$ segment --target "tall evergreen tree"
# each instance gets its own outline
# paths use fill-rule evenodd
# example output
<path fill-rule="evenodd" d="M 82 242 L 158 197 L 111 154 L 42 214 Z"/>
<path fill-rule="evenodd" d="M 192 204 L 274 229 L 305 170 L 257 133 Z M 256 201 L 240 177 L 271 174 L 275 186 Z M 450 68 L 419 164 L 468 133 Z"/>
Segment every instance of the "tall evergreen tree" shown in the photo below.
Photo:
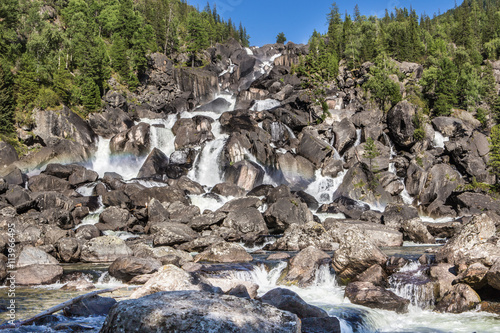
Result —
<path fill-rule="evenodd" d="M 0 134 L 6 134 L 10 133 L 14 131 L 14 116 L 15 104 L 13 87 L 14 87 L 12 74 L 10 70 L 4 61 L 0 61 Z"/>

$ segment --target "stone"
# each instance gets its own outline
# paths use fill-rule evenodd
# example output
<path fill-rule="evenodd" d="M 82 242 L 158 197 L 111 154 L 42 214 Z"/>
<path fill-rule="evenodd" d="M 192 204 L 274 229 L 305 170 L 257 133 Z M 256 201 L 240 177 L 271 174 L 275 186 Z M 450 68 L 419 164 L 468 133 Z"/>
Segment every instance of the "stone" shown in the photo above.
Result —
<path fill-rule="evenodd" d="M 169 291 L 192 290 L 200 291 L 203 290 L 203 286 L 196 283 L 192 275 L 180 268 L 173 265 L 165 265 L 152 275 L 150 279 L 142 286 L 133 292 L 130 297 L 131 299 L 138 298 L 156 293 L 162 291 Z"/>
<path fill-rule="evenodd" d="M 338 276 L 344 283 L 350 281 L 370 267 L 375 264 L 383 266 L 387 260 L 387 256 L 369 240 L 365 238 L 359 228 L 355 227 L 351 227 L 345 231 L 340 240 L 340 248 L 334 252 L 332 264 Z"/>
<path fill-rule="evenodd" d="M 110 297 L 102 297 L 97 295 L 92 297 L 84 299 L 79 302 L 75 303 L 63 309 L 63 314 L 68 317 L 78 317 L 101 316 L 106 316 L 110 310 L 117 302 L 114 298 Z"/>
<path fill-rule="evenodd" d="M 305 189 L 310 183 L 314 181 L 315 177 L 315 168 L 314 164 L 305 158 L 299 155 L 294 157 L 289 151 L 284 154 L 277 154 L 277 158 L 279 167 L 282 173 L 287 185 L 294 190 L 298 190 Z"/>
<path fill-rule="evenodd" d="M 311 305 L 307 303 L 296 293 L 288 289 L 282 288 L 275 288 L 263 295 L 260 299 L 263 303 L 269 304 L 279 309 L 283 310 L 288 311 L 297 315 L 301 319 L 306 318 L 310 318 L 314 317 L 321 318 L 328 317 L 328 313 L 324 310 L 318 307 Z"/>
<path fill-rule="evenodd" d="M 412 241 L 417 243 L 428 244 L 435 244 L 435 239 L 429 232 L 425 225 L 422 222 L 420 218 L 414 218 L 407 220 L 403 221 L 402 225 L 402 229 L 405 236 Z"/>
<path fill-rule="evenodd" d="M 249 233 L 264 234 L 262 235 L 268 234 L 268 230 L 264 219 L 258 209 L 251 207 L 249 207 L 242 210 L 229 212 L 227 216 L 222 224 L 222 226 L 233 229 L 244 234 Z"/>
<path fill-rule="evenodd" d="M 253 257 L 249 254 L 246 251 L 241 245 L 226 242 L 222 242 L 210 246 L 206 250 L 199 254 L 195 256 L 194 261 L 196 262 L 203 261 L 221 263 L 246 262 L 252 261 Z"/>
<path fill-rule="evenodd" d="M 489 269 L 486 276 L 488 285 L 497 290 L 500 290 L 500 259 L 496 259 L 494 263 Z"/>
<path fill-rule="evenodd" d="M 28 266 L 24 266 L 17 269 L 15 275 L 16 279 L 15 280 L 16 284 L 22 286 L 32 286 L 50 284 L 57 282 L 61 277 L 63 273 L 63 269 L 61 266 L 53 264 L 33 264 Z"/>
<path fill-rule="evenodd" d="M 108 270 L 110 275 L 118 279 L 125 281 L 129 281 L 136 276 L 146 274 L 150 274 L 154 273 L 159 270 L 162 266 L 162 264 L 159 260 L 150 258 L 126 257 L 122 257 L 117 259 L 109 266 Z"/>
<path fill-rule="evenodd" d="M 140 123 L 134 126 L 127 130 L 113 136 L 110 141 L 110 147 L 111 153 L 116 154 L 129 154 L 135 156 L 144 156 L 148 154 L 150 146 L 150 125 L 145 123 Z"/>
<path fill-rule="evenodd" d="M 161 222 L 152 225 L 149 230 L 154 236 L 153 242 L 154 246 L 171 246 L 184 243 L 189 242 L 195 239 L 200 235 L 196 232 L 187 225 L 181 223 L 167 222 Z"/>
<path fill-rule="evenodd" d="M 275 251 L 299 251 L 311 246 L 313 246 L 324 251 L 329 251 L 336 250 L 339 246 L 338 244 L 325 229 L 321 224 L 314 222 L 309 222 L 303 225 L 293 224 L 288 227 L 282 237 L 278 238 L 276 242 L 266 247 L 266 250 Z"/>
<path fill-rule="evenodd" d="M 381 266 L 377 264 L 372 266 L 359 275 L 357 276 L 356 280 L 362 282 L 369 282 L 376 286 L 385 287 L 387 287 L 388 283 L 387 284 L 388 277 L 387 273 L 385 271 Z"/>
<path fill-rule="evenodd" d="M 314 130 L 308 128 L 302 131 L 302 137 L 300 141 L 298 150 L 298 154 L 304 157 L 313 163 L 317 168 L 321 167 L 322 163 L 327 156 L 331 155 L 333 151 L 333 147 L 328 144 L 319 138 L 318 133 Z"/>
<path fill-rule="evenodd" d="M 299 199 L 287 198 L 280 198 L 268 208 L 264 214 L 264 218 L 268 227 L 272 233 L 284 232 L 290 225 L 297 224 L 301 225 L 314 220 L 311 212 L 305 203 L 302 203 Z"/>
<path fill-rule="evenodd" d="M 460 313 L 472 310 L 476 308 L 476 307 L 481 301 L 480 297 L 477 294 L 471 287 L 465 284 L 456 284 L 442 297 L 440 301 L 436 304 L 435 311 L 440 312 L 456 313 Z"/>
<path fill-rule="evenodd" d="M 59 262 L 52 256 L 48 254 L 44 251 L 38 248 L 31 246 L 25 246 L 19 255 L 17 262 L 17 268 L 33 265 L 57 265 Z"/>
<path fill-rule="evenodd" d="M 278 280 L 278 284 L 292 285 L 296 284 L 301 287 L 307 286 L 314 282 L 314 279 L 318 270 L 322 265 L 327 264 L 331 261 L 330 255 L 312 246 L 310 246 L 301 251 L 289 261 L 289 266 L 287 274 L 282 279 Z"/>
<path fill-rule="evenodd" d="M 408 312 L 408 306 L 411 301 L 398 296 L 392 292 L 369 282 L 350 282 L 345 289 L 345 295 L 352 303 L 365 306 L 372 308 L 394 311 L 398 313 L 403 313 Z"/>
<path fill-rule="evenodd" d="M 302 318 L 302 333 L 341 333 L 341 327 L 339 319 L 335 317 L 314 317 L 310 318 Z"/>
<path fill-rule="evenodd" d="M 58 240 L 55 245 L 57 251 L 57 255 L 60 261 L 65 263 L 76 262 L 80 260 L 81 251 L 82 247 L 81 245 L 81 241 L 75 238 L 67 237 L 63 237 Z"/>
<path fill-rule="evenodd" d="M 265 171 L 257 164 L 247 160 L 237 162 L 229 166 L 225 171 L 225 181 L 231 184 L 236 185 L 248 191 L 259 185 L 261 185 L 265 174 Z"/>
<path fill-rule="evenodd" d="M 162 292 L 147 296 L 137 300 L 127 300 L 121 302 L 111 310 L 100 333 L 116 333 L 127 332 L 140 329 L 142 333 L 153 333 L 172 332 L 176 331 L 190 333 L 198 333 L 202 324 L 203 330 L 209 332 L 235 332 L 258 333 L 266 332 L 281 333 L 301 333 L 301 327 L 300 321 L 297 316 L 285 311 L 279 310 L 272 306 L 257 301 L 226 295 L 220 295 L 196 291 L 177 291 L 173 292 Z"/>
<path fill-rule="evenodd" d="M 167 167 L 169 163 L 169 159 L 162 151 L 155 147 L 148 156 L 141 167 L 137 175 L 137 178 L 155 178 L 162 179 L 162 177 L 166 172 Z"/>
<path fill-rule="evenodd" d="M 123 240 L 115 236 L 103 236 L 99 237 L 93 238 L 82 246 L 81 259 L 84 262 L 111 262 L 121 257 L 127 257 L 133 254 L 132 250 L 127 246 Z"/>

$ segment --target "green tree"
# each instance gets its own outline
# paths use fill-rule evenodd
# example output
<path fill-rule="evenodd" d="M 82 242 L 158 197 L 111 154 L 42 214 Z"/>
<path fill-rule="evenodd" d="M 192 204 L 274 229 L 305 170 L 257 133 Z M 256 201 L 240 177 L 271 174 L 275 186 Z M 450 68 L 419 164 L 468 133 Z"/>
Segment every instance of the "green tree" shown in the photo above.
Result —
<path fill-rule="evenodd" d="M 489 155 L 490 159 L 489 162 L 489 166 L 491 169 L 491 173 L 496 176 L 497 184 L 500 180 L 500 125 L 495 125 L 492 129 L 489 141 L 490 141 L 490 150 Z"/>
<path fill-rule="evenodd" d="M 6 134 L 10 133 L 14 131 L 14 119 L 15 103 L 13 87 L 13 77 L 11 72 L 7 65 L 2 61 L 0 61 L 0 134 Z"/>
<path fill-rule="evenodd" d="M 284 32 L 280 32 L 276 37 L 276 43 L 284 44 L 286 42 L 287 38 L 285 36 Z"/>
<path fill-rule="evenodd" d="M 81 98 L 82 104 L 87 112 L 91 112 L 97 110 L 101 105 L 101 101 L 100 97 L 99 88 L 92 78 L 86 77 L 85 76 L 81 78 L 80 89 L 81 87 Z"/>
<path fill-rule="evenodd" d="M 188 42 L 188 46 L 187 51 L 191 53 L 191 61 L 192 67 L 194 67 L 197 53 L 202 50 L 208 47 L 209 45 L 208 35 L 201 18 L 196 12 L 191 12 L 188 17 L 187 27 L 188 29 L 188 36 L 187 40 Z"/>
<path fill-rule="evenodd" d="M 374 173 L 377 171 L 375 165 L 373 165 L 373 160 L 379 156 L 380 152 L 377 147 L 374 140 L 370 137 L 367 137 L 364 149 L 363 157 L 369 159 L 369 168 L 370 172 Z M 371 180 L 368 185 L 368 186 L 373 192 L 378 185 L 377 177 L 373 176 L 375 177 L 368 177 L 372 179 Z"/>

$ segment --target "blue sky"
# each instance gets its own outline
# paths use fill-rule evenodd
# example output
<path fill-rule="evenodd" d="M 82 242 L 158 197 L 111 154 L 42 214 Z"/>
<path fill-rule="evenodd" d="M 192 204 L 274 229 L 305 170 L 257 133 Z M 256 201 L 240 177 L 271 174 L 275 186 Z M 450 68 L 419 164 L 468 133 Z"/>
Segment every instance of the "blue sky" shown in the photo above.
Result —
<path fill-rule="evenodd" d="M 306 1 L 292 0 L 208 0 L 212 7 L 215 2 L 219 13 L 226 21 L 230 17 L 238 28 L 240 20 L 246 28 L 250 38 L 251 45 L 261 46 L 276 41 L 276 35 L 280 32 L 284 32 L 288 40 L 297 43 L 306 43 L 314 29 L 322 33 L 327 30 L 326 17 L 334 0 L 310 0 Z M 433 13 L 444 12 L 454 7 L 455 0 L 439 0 L 435 1 L 429 0 L 399 0 L 373 1 L 365 0 L 355 1 L 337 0 L 337 4 L 341 13 L 347 12 L 352 15 L 355 4 L 357 3 L 363 16 L 375 15 L 382 17 L 386 8 L 391 9 L 395 7 L 399 8 L 412 6 L 419 15 L 424 12 L 432 17 Z M 207 5 L 207 0 L 188 0 L 188 3 L 202 10 Z M 462 0 L 457 0 L 457 4 L 461 4 Z"/>

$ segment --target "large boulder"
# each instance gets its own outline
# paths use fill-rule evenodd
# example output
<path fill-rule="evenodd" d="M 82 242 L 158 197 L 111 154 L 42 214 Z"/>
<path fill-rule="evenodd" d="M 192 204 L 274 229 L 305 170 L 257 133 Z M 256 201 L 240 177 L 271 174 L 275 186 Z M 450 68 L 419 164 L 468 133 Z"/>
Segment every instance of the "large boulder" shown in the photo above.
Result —
<path fill-rule="evenodd" d="M 436 305 L 435 311 L 441 312 L 460 313 L 472 310 L 476 308 L 476 306 L 482 301 L 478 295 L 469 285 L 460 283 L 453 286 L 451 290 L 446 293 Z"/>
<path fill-rule="evenodd" d="M 392 203 L 387 205 L 384 211 L 383 216 L 383 223 L 387 226 L 399 230 L 402 226 L 405 221 L 419 217 L 418 211 L 415 207 L 403 204 L 396 203 Z"/>
<path fill-rule="evenodd" d="M 290 225 L 286 230 L 283 236 L 278 239 L 275 243 L 269 245 L 266 249 L 273 251 L 299 251 L 311 246 L 313 246 L 324 251 L 329 251 L 336 250 L 339 245 L 325 229 L 321 224 L 314 222 L 309 222 L 303 225 L 295 224 Z"/>
<path fill-rule="evenodd" d="M 235 230 L 244 234 L 250 233 L 261 234 L 268 234 L 268 230 L 264 219 L 258 209 L 251 207 L 249 207 L 242 210 L 230 212 L 224 220 L 222 226 L 230 228 Z"/>
<path fill-rule="evenodd" d="M 146 274 L 150 274 L 155 272 L 159 270 L 162 266 L 160 261 L 155 259 L 149 258 L 127 257 L 122 257 L 117 259 L 112 263 L 108 269 L 110 275 L 121 280 L 125 281 L 129 281 L 136 276 Z"/>
<path fill-rule="evenodd" d="M 257 164 L 248 160 L 244 160 L 233 164 L 228 167 L 225 172 L 225 181 L 231 184 L 236 185 L 248 191 L 259 185 L 261 185 L 265 174 L 264 170 Z"/>
<path fill-rule="evenodd" d="M 204 286 L 197 283 L 191 274 L 176 266 L 172 265 L 165 265 L 152 275 L 146 283 L 141 287 L 135 290 L 129 298 L 137 298 L 163 291 L 195 290 L 199 291 L 203 290 Z"/>
<path fill-rule="evenodd" d="M 427 206 L 434 202 L 440 202 L 444 203 L 456 188 L 463 182 L 461 175 L 448 164 L 437 164 L 432 167 L 428 173 L 426 182 L 419 196 L 419 199 L 422 205 Z"/>
<path fill-rule="evenodd" d="M 130 197 L 131 203 L 134 207 L 141 208 L 147 207 L 152 198 L 157 199 L 160 203 L 170 203 L 178 201 L 186 205 L 191 204 L 189 199 L 184 191 L 176 187 L 169 186 L 167 187 L 155 187 L 147 188 L 143 189 L 131 194 Z"/>
<path fill-rule="evenodd" d="M 206 250 L 199 254 L 195 256 L 195 262 L 204 261 L 220 263 L 247 262 L 254 260 L 251 255 L 247 253 L 245 249 L 240 245 L 233 243 L 226 242 L 222 242 L 210 246 Z"/>
<path fill-rule="evenodd" d="M 487 266 L 492 266 L 496 258 L 500 256 L 500 248 L 496 243 L 488 241 L 496 234 L 495 223 L 490 216 L 484 214 L 473 217 L 471 221 L 464 226 L 459 233 L 449 240 L 447 244 L 436 253 L 436 260 L 439 262 L 447 262 L 451 264 L 458 264 L 463 263 L 468 265 L 476 262 L 480 262 Z"/>
<path fill-rule="evenodd" d="M 415 128 L 415 124 L 414 120 L 417 110 L 416 106 L 406 101 L 401 101 L 388 112 L 387 117 L 387 125 L 392 139 L 399 147 L 408 148 L 412 146 L 415 142 L 414 134 Z"/>
<path fill-rule="evenodd" d="M 303 189 L 313 181 L 315 177 L 315 168 L 314 164 L 305 158 L 299 155 L 294 157 L 289 151 L 284 154 L 278 154 L 278 164 L 280 169 L 287 184 L 289 186 L 294 190 Z"/>
<path fill-rule="evenodd" d="M 41 175 L 34 176 L 29 178 L 29 183 L 28 188 L 33 192 L 37 192 L 52 191 L 63 192 L 68 190 L 71 188 L 71 184 L 66 180 L 55 177 L 50 175 L 40 174 Z"/>
<path fill-rule="evenodd" d="M 313 283 L 319 268 L 321 265 L 328 264 L 331 260 L 330 256 L 326 253 L 312 246 L 310 246 L 300 252 L 290 260 L 288 272 L 283 278 L 279 280 L 279 283 L 289 285 L 297 284 L 302 287 L 308 286 Z"/>
<path fill-rule="evenodd" d="M 105 209 L 99 216 L 99 223 L 96 224 L 96 227 L 101 231 L 110 230 L 114 231 L 123 230 L 127 230 L 128 226 L 132 224 L 136 220 L 128 210 L 113 206 Z"/>
<path fill-rule="evenodd" d="M 355 143 L 356 139 L 356 129 L 350 119 L 344 118 L 340 122 L 332 124 L 332 130 L 334 134 L 334 146 L 340 155 L 343 155 L 348 148 Z"/>
<path fill-rule="evenodd" d="M 264 214 L 265 219 L 268 227 L 271 231 L 276 233 L 285 231 L 290 225 L 297 224 L 301 225 L 314 220 L 311 212 L 305 203 L 302 203 L 299 199 L 289 198 L 280 198 L 268 208 Z"/>
<path fill-rule="evenodd" d="M 435 239 L 430 233 L 427 228 L 422 222 L 420 218 L 414 218 L 407 220 L 403 221 L 402 228 L 404 234 L 408 239 L 417 243 L 430 244 L 435 244 Z"/>
<path fill-rule="evenodd" d="M 160 150 L 157 148 L 153 148 L 153 149 L 144 162 L 139 171 L 137 177 L 140 178 L 157 178 L 162 179 L 162 177 L 166 172 L 169 161 L 168 157 Z"/>
<path fill-rule="evenodd" d="M 15 284 L 23 286 L 33 286 L 45 284 L 51 284 L 57 282 L 61 277 L 63 273 L 63 269 L 61 266 L 53 264 L 33 264 L 28 266 L 24 266 L 17 269 L 15 275 Z"/>
<path fill-rule="evenodd" d="M 95 133 L 85 121 L 67 107 L 65 105 L 61 110 L 53 111 L 46 111 L 38 110 L 34 115 L 34 122 L 36 126 L 33 130 L 34 134 L 42 139 L 46 144 L 51 142 L 54 139 L 69 139 L 85 147 L 89 147 L 94 145 L 97 137 Z"/>
<path fill-rule="evenodd" d="M 145 156 L 149 152 L 150 144 L 150 125 L 142 122 L 127 130 L 113 136 L 110 141 L 110 147 L 111 153 L 116 154 L 129 154 L 135 156 Z"/>
<path fill-rule="evenodd" d="M 182 118 L 177 121 L 172 129 L 173 133 L 176 135 L 174 144 L 176 150 L 181 150 L 185 148 L 195 147 L 202 144 L 207 141 L 213 140 L 214 136 L 211 131 L 211 122 L 213 122 L 212 118 L 204 117 L 197 116 L 193 118 Z"/>
<path fill-rule="evenodd" d="M 117 302 L 114 298 L 110 297 L 105 297 L 96 296 L 87 298 L 80 301 L 72 304 L 64 308 L 63 311 L 64 315 L 68 317 L 79 317 L 102 316 L 106 316 L 110 310 Z"/>
<path fill-rule="evenodd" d="M 102 112 L 94 112 L 89 114 L 88 118 L 88 122 L 96 134 L 105 138 L 109 138 L 119 133 L 127 130 L 135 124 L 130 118 L 127 113 L 120 109 L 115 107 L 107 108 Z"/>
<path fill-rule="evenodd" d="M 162 222 L 154 224 L 150 227 L 150 232 L 154 234 L 153 244 L 156 246 L 171 246 L 191 241 L 195 239 L 199 236 L 198 233 L 185 224 L 172 222 Z"/>
<path fill-rule="evenodd" d="M 19 255 L 17 262 L 17 267 L 19 268 L 31 265 L 57 265 L 58 263 L 57 259 L 38 248 L 31 246 L 24 247 Z"/>
<path fill-rule="evenodd" d="M 451 117 L 446 117 L 442 116 L 440 117 L 436 117 L 432 119 L 432 124 L 435 130 L 440 132 L 443 136 L 452 138 L 457 137 L 463 136 L 468 130 L 467 126 L 463 122 L 463 121 L 457 118 Z"/>
<path fill-rule="evenodd" d="M 402 246 L 403 242 L 403 234 L 400 232 L 380 224 L 369 222 L 353 220 L 338 220 L 329 218 L 324 221 L 325 228 L 335 242 L 340 243 L 345 231 L 353 227 L 357 227 L 362 233 L 366 240 L 370 241 L 373 245 L 383 247 L 393 247 Z"/>
<path fill-rule="evenodd" d="M 288 289 L 282 288 L 275 288 L 265 294 L 260 298 L 263 303 L 269 304 L 279 309 L 283 310 L 288 311 L 297 315 L 301 319 L 305 318 L 320 317 L 328 317 L 328 313 L 324 310 L 318 307 L 311 305 L 307 303 L 296 293 Z"/>
<path fill-rule="evenodd" d="M 0 141 L 0 170 L 9 166 L 13 163 L 19 160 L 16 150 L 9 144 L 3 141 Z"/>
<path fill-rule="evenodd" d="M 111 262 L 121 257 L 127 257 L 133 254 L 132 250 L 127 246 L 123 240 L 115 236 L 100 236 L 92 239 L 83 245 L 81 255 L 81 260 L 85 262 Z"/>
<path fill-rule="evenodd" d="M 322 163 L 326 157 L 332 154 L 333 148 L 327 143 L 323 141 L 315 130 L 308 128 L 302 132 L 302 137 L 300 141 L 298 150 L 298 154 L 306 158 L 314 164 L 317 168 L 321 167 Z"/>
<path fill-rule="evenodd" d="M 359 228 L 355 227 L 348 228 L 340 238 L 340 247 L 334 254 L 332 264 L 338 276 L 344 283 L 348 282 L 375 264 L 384 266 L 387 261 L 387 256 L 369 240 L 365 237 Z"/>
<path fill-rule="evenodd" d="M 254 333 L 269 332 L 282 333 L 301 332 L 301 324 L 297 316 L 286 311 L 279 310 L 272 306 L 261 302 L 227 295 L 220 295 L 196 291 L 178 291 L 174 292 L 162 292 L 147 296 L 137 300 L 124 300 L 112 308 L 102 328 L 100 333 L 112 333 L 129 332 L 133 330 L 139 330 L 143 333 L 179 332 L 198 333 L 201 327 L 208 332 L 243 332 Z"/>
<path fill-rule="evenodd" d="M 398 296 L 391 291 L 385 289 L 379 286 L 376 286 L 369 282 L 350 282 L 345 289 L 345 296 L 353 303 L 373 308 L 382 309 L 403 313 L 407 312 L 410 301 Z"/>

